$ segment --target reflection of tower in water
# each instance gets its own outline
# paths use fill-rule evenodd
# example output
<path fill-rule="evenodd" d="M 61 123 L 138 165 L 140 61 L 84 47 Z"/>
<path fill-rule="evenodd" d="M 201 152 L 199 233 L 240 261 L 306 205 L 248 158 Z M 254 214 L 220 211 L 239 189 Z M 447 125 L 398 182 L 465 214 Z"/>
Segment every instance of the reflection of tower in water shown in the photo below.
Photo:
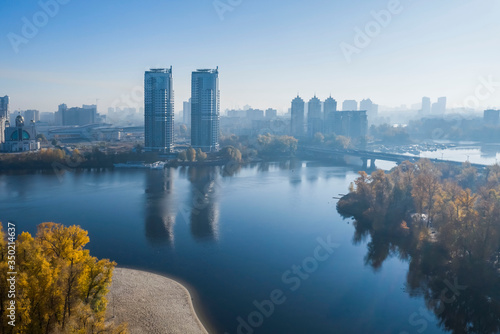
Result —
<path fill-rule="evenodd" d="M 177 212 L 176 207 L 176 203 L 173 191 L 173 178 L 174 170 L 170 168 L 160 171 L 156 170 L 146 171 L 146 201 L 145 224 L 145 231 L 146 237 L 151 244 L 156 245 L 173 244 L 174 238 L 174 226 Z"/>
<path fill-rule="evenodd" d="M 190 167 L 188 173 L 189 179 L 191 183 L 191 210 L 190 221 L 191 233 L 194 238 L 200 240 L 216 240 L 218 236 L 219 208 L 216 196 L 217 188 L 218 169 L 214 167 Z"/>

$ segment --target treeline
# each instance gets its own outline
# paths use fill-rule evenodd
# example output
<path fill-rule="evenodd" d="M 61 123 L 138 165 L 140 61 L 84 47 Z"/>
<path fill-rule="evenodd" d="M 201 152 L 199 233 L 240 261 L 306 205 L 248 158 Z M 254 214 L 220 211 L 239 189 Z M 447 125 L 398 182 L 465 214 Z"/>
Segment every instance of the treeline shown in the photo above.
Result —
<path fill-rule="evenodd" d="M 397 257 L 408 263 L 406 291 L 412 296 L 421 296 L 425 299 L 426 305 L 436 316 L 441 327 L 453 333 L 500 333 L 500 166 L 496 165 L 480 172 L 468 164 L 458 167 L 442 164 L 433 164 L 426 159 L 415 163 L 404 162 L 389 173 L 378 170 L 369 175 L 363 172 L 350 187 L 349 194 L 338 201 L 337 208 L 341 216 L 354 218 L 354 243 L 360 243 L 370 237 L 364 262 L 377 271 L 388 258 Z M 411 315 L 411 323 L 420 333 L 426 329 L 428 321 L 421 321 L 421 316 L 416 313 Z"/>
<path fill-rule="evenodd" d="M 84 247 L 89 241 L 88 233 L 77 226 L 66 227 L 52 223 L 44 223 L 39 226 L 35 239 L 27 231 L 19 235 L 15 244 L 15 271 L 17 272 L 14 292 L 12 292 L 9 272 L 13 271 L 12 250 L 9 254 L 8 241 L 14 238 L 10 230 L 8 240 L 0 225 L 0 255 L 3 259 L 0 263 L 0 324 L 2 333 L 127 333 L 126 324 L 117 326 L 107 323 L 105 317 L 107 302 L 106 295 L 111 284 L 113 269 L 117 263 L 92 257 Z M 15 327 L 8 323 L 11 319 L 10 313 L 11 300 L 15 300 Z"/>
<path fill-rule="evenodd" d="M 114 163 L 123 163 L 129 161 L 137 161 L 154 162 L 158 160 L 157 153 L 151 152 L 137 152 L 115 153 L 117 152 L 108 153 L 103 151 L 98 147 L 93 147 L 91 151 L 81 153 L 77 148 L 71 151 L 58 148 L 44 149 L 38 152 L 33 152 L 13 154 L 0 154 L 0 170 L 41 170 L 59 168 L 112 168 Z"/>
<path fill-rule="evenodd" d="M 412 142 L 409 134 L 406 127 L 399 127 L 401 126 L 396 127 L 389 124 L 383 124 L 378 126 L 374 125 L 371 126 L 369 131 L 370 135 L 373 139 L 377 141 L 381 141 L 382 143 L 399 145 L 404 144 L 408 144 Z"/>
<path fill-rule="evenodd" d="M 346 136 L 331 134 L 324 134 L 319 132 L 314 135 L 314 138 L 302 138 L 300 141 L 301 144 L 312 145 L 316 145 L 323 146 L 327 148 L 338 149 L 342 150 L 343 149 L 348 149 L 353 148 L 361 144 L 362 140 L 359 138 L 354 139 Z"/>
<path fill-rule="evenodd" d="M 227 162 L 231 161 L 239 163 L 243 161 L 241 152 L 233 146 L 226 146 L 217 152 L 208 154 L 204 152 L 200 149 L 195 149 L 191 147 L 179 153 L 177 159 L 182 162 L 195 162 L 216 161 L 220 161 Z"/>
<path fill-rule="evenodd" d="M 419 120 L 410 121 L 407 130 L 411 138 L 419 140 L 426 139 L 443 139 L 457 141 L 477 141 L 495 143 L 500 142 L 500 126 L 492 124 L 486 124 L 482 118 L 467 118 L 458 114 L 449 116 L 445 118 L 426 118 Z"/>
<path fill-rule="evenodd" d="M 382 229 L 390 233 L 404 233 L 417 230 L 419 238 L 431 238 L 429 227 L 433 227 L 438 242 L 444 247 L 451 258 L 466 258 L 472 261 L 489 261 L 498 254 L 500 245 L 500 165 L 491 166 L 484 172 L 480 173 L 467 162 L 461 168 L 443 164 L 434 164 L 424 158 L 416 163 L 404 162 L 387 174 L 380 169 L 369 175 L 360 171 L 360 176 L 351 187 L 350 193 L 338 202 L 338 210 L 345 217 L 351 216 L 363 222 L 368 222 L 374 229 Z"/>
<path fill-rule="evenodd" d="M 224 147 L 222 155 L 233 156 L 232 160 L 237 161 L 234 157 L 241 156 L 241 161 L 247 162 L 257 159 L 266 159 L 264 160 L 287 158 L 294 157 L 298 147 L 298 140 L 292 136 L 282 135 L 263 134 L 253 138 L 246 136 L 237 136 L 233 134 L 221 138 L 220 143 L 221 147 Z M 224 152 L 225 149 L 229 150 Z"/>

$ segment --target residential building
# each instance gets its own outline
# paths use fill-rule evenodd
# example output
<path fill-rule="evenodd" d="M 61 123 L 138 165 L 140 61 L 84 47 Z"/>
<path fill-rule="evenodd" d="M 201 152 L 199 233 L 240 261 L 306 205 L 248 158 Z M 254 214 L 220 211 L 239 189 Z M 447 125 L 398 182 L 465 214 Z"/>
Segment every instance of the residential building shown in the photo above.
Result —
<path fill-rule="evenodd" d="M 192 73 L 191 106 L 191 145 L 195 148 L 199 148 L 205 152 L 213 152 L 219 150 L 220 125 L 220 101 L 219 78 L 218 66 L 216 69 L 201 69 Z"/>
<path fill-rule="evenodd" d="M 373 121 L 377 116 L 378 114 L 378 105 L 373 103 L 371 99 L 365 99 L 360 102 L 360 106 L 359 110 L 365 110 L 367 113 L 368 120 L 369 119 Z"/>
<path fill-rule="evenodd" d="M 322 110 L 322 104 L 320 100 L 315 96 L 308 102 L 307 124 L 308 130 L 308 137 L 311 138 L 317 133 L 323 133 L 323 118 L 321 108 Z"/>
<path fill-rule="evenodd" d="M 439 97 L 437 103 L 432 103 L 432 114 L 437 115 L 444 115 L 446 111 L 447 99 L 446 97 Z"/>
<path fill-rule="evenodd" d="M 33 120 L 36 123 L 40 121 L 40 112 L 37 110 L 27 110 L 23 112 L 23 116 L 25 120 L 29 122 L 29 121 Z"/>
<path fill-rule="evenodd" d="M 343 103 L 342 110 L 345 111 L 353 111 L 358 110 L 358 104 L 356 100 L 345 100 Z"/>
<path fill-rule="evenodd" d="M 265 118 L 268 119 L 272 119 L 277 118 L 277 111 L 276 109 L 268 108 L 265 112 Z"/>
<path fill-rule="evenodd" d="M 4 118 L 6 120 L 10 119 L 9 118 L 9 97 L 7 96 L 3 96 L 5 97 L 0 97 L 0 118 Z"/>
<path fill-rule="evenodd" d="M 172 67 L 168 68 L 154 69 L 145 72 L 144 91 L 144 100 L 145 106 L 144 110 L 145 138 L 145 150 L 163 153 L 172 153 L 174 144 L 174 96 L 172 72 Z"/>
<path fill-rule="evenodd" d="M 325 100 L 323 104 L 324 112 L 324 118 L 325 122 L 324 133 L 327 134 L 334 133 L 335 131 L 335 125 L 338 120 L 336 120 L 336 115 L 340 113 L 338 112 L 337 111 L 337 101 L 330 96 L 330 97 Z"/>
<path fill-rule="evenodd" d="M 500 110 L 485 110 L 484 113 L 484 117 L 483 119 L 486 124 L 496 126 L 500 124 Z"/>
<path fill-rule="evenodd" d="M 292 101 L 291 112 L 291 135 L 297 138 L 304 136 L 304 124 L 305 104 L 302 98 L 298 96 Z"/>
<path fill-rule="evenodd" d="M 183 123 L 189 126 L 191 125 L 191 99 L 188 100 L 190 101 L 187 101 L 183 102 Z"/>
<path fill-rule="evenodd" d="M 431 99 L 428 97 L 423 97 L 422 100 L 422 104 L 420 112 L 421 112 L 422 116 L 425 116 L 430 114 L 431 112 Z"/>

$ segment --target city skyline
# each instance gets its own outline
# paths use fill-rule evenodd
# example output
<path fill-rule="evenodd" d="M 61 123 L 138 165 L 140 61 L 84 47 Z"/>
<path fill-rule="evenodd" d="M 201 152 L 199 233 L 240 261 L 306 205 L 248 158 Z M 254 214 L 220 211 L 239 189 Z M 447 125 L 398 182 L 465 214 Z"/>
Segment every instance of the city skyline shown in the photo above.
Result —
<path fill-rule="evenodd" d="M 110 107 L 140 107 L 143 103 L 141 96 L 142 74 L 146 69 L 173 65 L 176 69 L 177 110 L 182 110 L 182 101 L 188 101 L 190 93 L 189 75 L 193 68 L 213 67 L 218 64 L 225 78 L 221 86 L 223 93 L 221 110 L 232 109 L 248 104 L 261 109 L 272 107 L 282 112 L 287 110 L 289 98 L 299 91 L 302 96 L 334 97 L 339 101 L 350 99 L 361 100 L 368 96 L 382 106 L 395 106 L 414 103 L 423 96 L 438 97 L 447 95 L 449 107 L 461 106 L 475 93 L 478 86 L 485 86 L 488 97 L 479 99 L 478 110 L 500 105 L 499 87 L 500 75 L 495 70 L 497 46 L 490 43 L 488 36 L 500 31 L 496 17 L 500 4 L 490 1 L 443 1 L 438 4 L 429 1 L 411 2 L 401 1 L 397 11 L 363 49 L 356 46 L 357 34 L 375 21 L 376 15 L 388 10 L 388 1 L 360 1 L 353 3 L 314 1 L 306 5 L 294 0 L 284 6 L 276 1 L 243 2 L 227 11 L 218 11 L 212 2 L 194 1 L 174 3 L 151 3 L 146 6 L 136 1 L 130 1 L 118 8 L 94 1 L 83 4 L 72 1 L 59 4 L 57 13 L 46 10 L 36 1 L 19 2 L 8 0 L 0 27 L 3 37 L 1 41 L 0 89 L 12 98 L 11 110 L 35 109 L 54 112 L 62 101 L 70 105 L 93 104 L 98 100 L 99 111 L 104 112 Z M 150 24 L 162 24 L 165 12 L 174 13 L 170 26 L 182 28 L 174 33 L 147 33 Z M 23 27 L 38 13 L 45 13 L 48 19 L 30 34 L 23 34 Z M 355 46 L 359 52 L 351 55 L 348 62 L 342 48 L 344 44 Z M 193 18 L 188 24 L 179 18 L 187 12 Z M 198 47 L 209 51 L 200 56 L 195 51 Z M 277 39 L 294 41 L 285 45 L 276 43 Z M 156 43 L 157 39 L 168 39 L 170 43 Z M 481 20 L 468 19 L 480 13 Z M 15 45 L 11 36 L 21 37 Z M 206 33 L 219 38 L 205 39 Z M 72 76 L 65 75 L 70 67 L 73 72 Z M 77 29 L 85 22 L 86 29 Z M 293 68 L 301 68 L 299 75 Z"/>

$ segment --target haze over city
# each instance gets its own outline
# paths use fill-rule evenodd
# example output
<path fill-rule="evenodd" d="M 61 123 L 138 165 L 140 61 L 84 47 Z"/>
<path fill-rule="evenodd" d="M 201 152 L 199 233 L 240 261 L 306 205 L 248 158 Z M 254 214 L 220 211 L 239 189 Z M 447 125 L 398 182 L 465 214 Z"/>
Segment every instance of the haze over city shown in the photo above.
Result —
<path fill-rule="evenodd" d="M 500 0 L 314 0 L 310 1 L 242 0 L 3 0 L 0 18 L 0 333 L 49 333 L 318 334 L 500 334 L 500 71 L 499 66 Z"/>
<path fill-rule="evenodd" d="M 496 68 L 500 46 L 488 37 L 500 34 L 500 23 L 497 16 L 500 3 L 491 0 L 467 1 L 463 0 L 429 1 L 287 1 L 285 6 L 281 1 L 129 1 L 125 2 L 79 1 L 62 1 L 56 11 L 48 9 L 47 21 L 37 13 L 47 11 L 36 1 L 5 0 L 3 5 L 0 26 L 2 33 L 0 53 L 0 88 L 10 94 L 12 111 L 19 109 L 37 109 L 41 111 L 56 111 L 59 104 L 77 105 L 98 103 L 99 113 L 133 96 L 133 107 L 141 107 L 144 70 L 173 66 L 176 114 L 182 110 L 182 102 L 190 97 L 190 73 L 199 68 L 220 68 L 221 110 L 239 108 L 245 105 L 263 109 L 271 107 L 285 113 L 290 106 L 290 99 L 298 93 L 307 100 L 315 94 L 323 100 L 331 94 L 337 100 L 370 98 L 382 106 L 396 107 L 420 102 L 422 95 L 434 99 L 447 95 L 449 108 L 464 106 L 465 99 L 476 94 L 476 88 L 485 80 L 493 82 L 494 90 L 500 89 L 500 73 Z M 480 100 L 477 110 L 500 105 L 500 94 L 496 93 Z M 357 33 L 366 29 L 373 32 L 362 45 L 356 43 Z M 25 29 L 26 22 L 39 23 L 34 32 Z M 356 47 L 357 51 L 346 56 L 345 45 Z M 379 27 L 373 25 L 378 15 L 382 15 Z M 384 18 L 382 11 L 392 13 Z"/>

